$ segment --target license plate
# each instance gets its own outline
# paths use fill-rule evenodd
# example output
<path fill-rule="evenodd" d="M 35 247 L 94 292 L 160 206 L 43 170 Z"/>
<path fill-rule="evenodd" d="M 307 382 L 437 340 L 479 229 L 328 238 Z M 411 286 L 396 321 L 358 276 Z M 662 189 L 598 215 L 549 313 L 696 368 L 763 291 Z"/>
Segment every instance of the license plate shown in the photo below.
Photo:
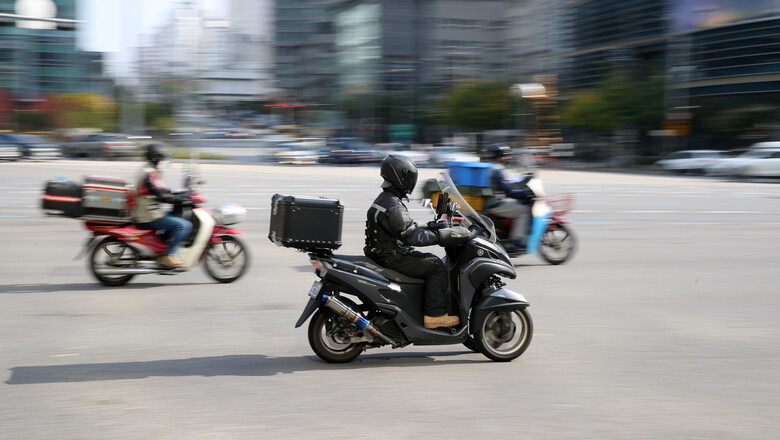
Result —
<path fill-rule="evenodd" d="M 318 295 L 322 287 L 322 283 L 319 281 L 315 281 L 310 289 L 309 293 L 307 294 L 312 298 L 317 298 Z"/>

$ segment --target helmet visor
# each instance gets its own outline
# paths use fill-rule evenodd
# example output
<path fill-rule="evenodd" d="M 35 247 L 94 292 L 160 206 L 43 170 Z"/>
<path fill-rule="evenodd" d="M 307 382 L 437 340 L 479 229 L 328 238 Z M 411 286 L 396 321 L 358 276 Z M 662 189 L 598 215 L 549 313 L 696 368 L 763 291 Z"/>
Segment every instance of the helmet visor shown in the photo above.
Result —
<path fill-rule="evenodd" d="M 418 177 L 418 173 L 415 169 L 415 171 L 411 171 L 406 175 L 404 179 L 406 192 L 408 195 L 412 193 L 416 185 Z"/>

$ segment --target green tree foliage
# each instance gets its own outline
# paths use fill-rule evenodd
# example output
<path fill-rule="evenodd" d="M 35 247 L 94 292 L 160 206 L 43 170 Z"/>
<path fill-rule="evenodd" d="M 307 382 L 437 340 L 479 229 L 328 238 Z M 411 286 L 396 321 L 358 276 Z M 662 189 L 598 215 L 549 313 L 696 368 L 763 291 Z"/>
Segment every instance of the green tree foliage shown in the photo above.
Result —
<path fill-rule="evenodd" d="M 90 93 L 73 93 L 55 96 L 54 98 L 57 102 L 58 108 L 62 109 L 62 127 L 98 128 L 106 131 L 111 131 L 115 128 L 117 120 L 117 104 L 112 98 L 102 95 Z"/>
<path fill-rule="evenodd" d="M 483 131 L 504 128 L 512 118 L 512 114 L 517 102 L 510 94 L 509 85 L 501 82 L 464 82 L 458 84 L 447 93 L 439 102 L 439 115 L 445 124 L 467 131 Z"/>
<path fill-rule="evenodd" d="M 562 111 L 564 124 L 595 133 L 610 133 L 613 129 L 623 126 L 632 126 L 644 131 L 659 127 L 664 117 L 664 78 L 660 75 L 641 76 L 630 72 L 616 72 L 603 80 L 594 90 L 582 93 L 564 105 Z"/>
<path fill-rule="evenodd" d="M 707 130 L 720 136 L 734 137 L 759 131 L 762 126 L 776 125 L 780 119 L 780 112 L 776 106 L 770 105 L 761 106 L 757 105 L 755 106 L 743 107 L 732 109 L 723 110 L 706 119 L 705 123 Z"/>

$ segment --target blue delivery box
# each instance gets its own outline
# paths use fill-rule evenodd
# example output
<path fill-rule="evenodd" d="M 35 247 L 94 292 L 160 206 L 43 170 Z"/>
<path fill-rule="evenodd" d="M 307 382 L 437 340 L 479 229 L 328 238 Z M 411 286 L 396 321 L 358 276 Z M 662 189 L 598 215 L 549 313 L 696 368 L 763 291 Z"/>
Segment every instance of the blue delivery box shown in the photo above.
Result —
<path fill-rule="evenodd" d="M 446 163 L 450 175 L 454 183 L 459 186 L 482 187 L 489 187 L 491 172 L 493 166 L 491 163 L 477 162 L 453 161 Z"/>

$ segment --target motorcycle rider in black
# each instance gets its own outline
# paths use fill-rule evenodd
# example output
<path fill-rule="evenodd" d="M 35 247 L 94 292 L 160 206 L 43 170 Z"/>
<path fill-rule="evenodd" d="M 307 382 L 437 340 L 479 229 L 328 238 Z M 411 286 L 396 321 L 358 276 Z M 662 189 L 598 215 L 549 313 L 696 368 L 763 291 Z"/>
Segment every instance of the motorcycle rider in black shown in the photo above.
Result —
<path fill-rule="evenodd" d="M 459 324 L 459 316 L 450 316 L 447 312 L 449 308 L 448 273 L 445 263 L 434 254 L 415 251 L 412 246 L 427 246 L 439 244 L 440 224 L 432 223 L 427 226 L 418 226 L 411 218 L 407 208 L 401 199 L 412 193 L 417 181 L 418 173 L 416 166 L 412 160 L 403 155 L 389 155 L 383 161 L 379 172 L 384 181 L 382 185 L 383 190 L 376 199 L 367 213 L 366 234 L 364 253 L 378 264 L 411 277 L 425 280 L 424 311 L 424 326 L 428 328 L 449 327 Z"/>

